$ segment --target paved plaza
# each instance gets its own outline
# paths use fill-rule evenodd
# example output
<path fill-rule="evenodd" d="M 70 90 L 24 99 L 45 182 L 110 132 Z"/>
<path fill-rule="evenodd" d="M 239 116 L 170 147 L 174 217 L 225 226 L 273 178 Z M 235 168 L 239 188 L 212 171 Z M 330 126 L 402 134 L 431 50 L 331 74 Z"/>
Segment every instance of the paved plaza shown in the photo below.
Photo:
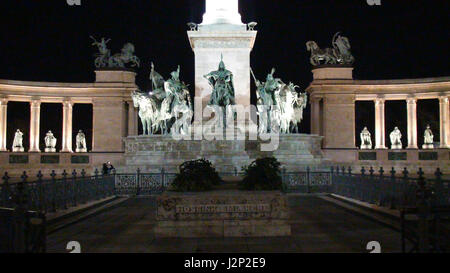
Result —
<path fill-rule="evenodd" d="M 319 196 L 303 196 L 289 196 L 291 214 L 292 236 L 288 237 L 260 238 L 225 238 L 173 239 L 154 239 L 153 228 L 155 224 L 156 197 L 136 198 L 131 198 L 116 207 L 50 234 L 48 238 L 47 248 L 49 253 L 67 253 L 66 246 L 69 241 L 78 241 L 81 245 L 81 252 L 86 253 L 272 253 L 367 253 L 366 246 L 369 241 L 379 241 L 383 253 L 401 252 L 401 237 L 400 233 L 376 222 L 345 209 L 323 199 Z"/>

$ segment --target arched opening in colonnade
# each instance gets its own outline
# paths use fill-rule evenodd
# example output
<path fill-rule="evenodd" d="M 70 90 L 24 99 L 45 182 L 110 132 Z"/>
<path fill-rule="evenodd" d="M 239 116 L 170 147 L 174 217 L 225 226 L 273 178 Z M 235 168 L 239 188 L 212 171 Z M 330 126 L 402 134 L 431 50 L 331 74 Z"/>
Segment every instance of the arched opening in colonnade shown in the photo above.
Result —
<path fill-rule="evenodd" d="M 375 145 L 375 105 L 373 101 L 355 101 L 355 125 L 356 147 L 361 147 L 361 140 L 360 135 L 365 126 L 367 128 L 371 134 L 372 143 L 374 149 Z"/>
<path fill-rule="evenodd" d="M 45 152 L 45 138 L 48 131 L 51 130 L 54 136 L 57 140 L 56 147 L 56 152 L 60 152 L 62 150 L 63 132 L 62 127 L 63 129 L 63 118 L 62 103 L 42 103 L 40 110 L 40 127 L 39 148 L 41 152 Z"/>
<path fill-rule="evenodd" d="M 20 129 L 23 134 L 23 140 L 24 152 L 28 151 L 30 146 L 29 142 L 30 138 L 30 102 L 23 102 L 9 101 L 7 111 L 7 143 L 6 143 L 8 151 L 12 151 L 12 147 L 16 130 Z"/>
<path fill-rule="evenodd" d="M 407 128 L 408 130 L 407 119 L 407 106 L 406 101 L 402 100 L 390 100 L 385 102 L 385 131 L 386 147 L 389 148 L 391 147 L 390 135 L 394 128 L 398 127 L 401 132 L 402 136 L 401 141 L 402 139 L 402 145 L 403 149 L 406 149 L 408 145 L 408 133 Z"/>
<path fill-rule="evenodd" d="M 430 126 L 434 136 L 434 140 L 435 144 L 440 142 L 440 116 L 439 99 L 427 99 L 425 100 L 418 100 L 417 105 L 417 116 L 418 140 L 419 148 L 421 148 L 424 143 L 424 133 L 428 124 Z M 439 145 L 435 145 L 435 147 L 439 147 Z"/>
<path fill-rule="evenodd" d="M 72 148 L 74 152 L 76 148 L 76 136 L 81 129 L 86 137 L 86 143 L 88 151 L 92 151 L 92 147 L 93 123 L 93 108 L 92 104 L 77 104 L 79 103 L 73 105 L 72 131 Z"/>

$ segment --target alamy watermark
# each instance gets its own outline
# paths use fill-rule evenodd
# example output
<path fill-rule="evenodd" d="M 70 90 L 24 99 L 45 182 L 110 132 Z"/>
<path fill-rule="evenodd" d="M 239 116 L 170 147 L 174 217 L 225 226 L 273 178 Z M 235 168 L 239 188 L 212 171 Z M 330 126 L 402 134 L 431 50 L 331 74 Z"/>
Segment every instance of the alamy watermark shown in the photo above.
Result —
<path fill-rule="evenodd" d="M 380 6 L 381 4 L 381 0 L 366 0 L 368 5 L 373 6 Z"/>
<path fill-rule="evenodd" d="M 81 0 L 66 0 L 67 4 L 70 6 L 81 6 Z"/>

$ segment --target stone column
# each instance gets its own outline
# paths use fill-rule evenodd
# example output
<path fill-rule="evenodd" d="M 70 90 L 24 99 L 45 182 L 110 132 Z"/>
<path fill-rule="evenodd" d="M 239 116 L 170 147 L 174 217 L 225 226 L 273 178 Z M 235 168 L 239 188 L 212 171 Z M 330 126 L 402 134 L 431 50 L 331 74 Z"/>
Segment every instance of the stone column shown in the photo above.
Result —
<path fill-rule="evenodd" d="M 138 135 L 138 118 L 137 109 L 134 107 L 133 102 L 128 101 L 128 136 L 134 136 Z"/>
<path fill-rule="evenodd" d="M 33 99 L 30 103 L 30 108 L 31 106 L 30 113 L 30 147 L 29 152 L 40 152 L 39 145 L 40 135 L 39 137 L 40 131 L 40 111 L 41 103 L 40 99 Z"/>
<path fill-rule="evenodd" d="M 3 151 L 7 151 L 6 143 L 7 135 L 7 105 L 8 101 L 6 98 L 2 98 L 1 100 L 0 98 L 0 152 Z"/>
<path fill-rule="evenodd" d="M 66 152 L 70 153 L 73 152 L 72 147 L 72 131 L 73 109 L 73 103 L 69 100 L 63 102 L 63 131 L 62 148 L 61 152 Z"/>
<path fill-rule="evenodd" d="M 375 138 L 376 142 L 375 149 L 386 149 L 385 142 L 385 99 L 383 98 L 377 98 L 375 101 Z"/>
<path fill-rule="evenodd" d="M 311 107 L 311 133 L 314 134 L 319 135 L 321 134 L 320 113 L 320 102 L 321 98 L 313 97 L 315 98 L 311 98 L 311 103 L 310 101 Z"/>
<path fill-rule="evenodd" d="M 92 152 L 123 152 L 124 148 L 123 137 L 127 136 L 126 123 L 125 102 L 118 98 L 107 99 L 105 98 L 98 98 L 93 101 L 93 144 Z"/>
<path fill-rule="evenodd" d="M 450 148 L 450 122 L 449 103 L 449 98 L 447 97 L 439 97 L 440 107 L 440 148 Z"/>
<path fill-rule="evenodd" d="M 330 149 L 356 149 L 355 140 L 355 95 L 351 94 L 326 94 L 323 98 L 323 120 L 322 124 L 323 128 L 323 134 L 324 138 L 323 147 Z"/>
<path fill-rule="evenodd" d="M 408 137 L 408 144 L 407 148 L 410 149 L 418 149 L 417 136 L 417 99 L 415 98 L 408 98 L 407 101 L 407 115 Z"/>

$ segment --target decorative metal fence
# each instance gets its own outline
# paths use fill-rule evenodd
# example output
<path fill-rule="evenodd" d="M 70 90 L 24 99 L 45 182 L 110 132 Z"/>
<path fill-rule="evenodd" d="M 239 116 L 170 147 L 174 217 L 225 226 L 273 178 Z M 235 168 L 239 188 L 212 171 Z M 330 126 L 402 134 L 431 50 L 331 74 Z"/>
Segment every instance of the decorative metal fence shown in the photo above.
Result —
<path fill-rule="evenodd" d="M 306 172 L 287 172 L 283 169 L 282 175 L 283 187 L 285 192 L 314 193 L 329 193 L 332 187 L 332 173 L 323 171 L 321 172 L 315 171 L 311 171 L 308 167 Z"/>
<path fill-rule="evenodd" d="M 24 200 L 26 200 L 28 210 L 33 211 L 46 212 L 54 212 L 76 206 L 108 197 L 114 196 L 114 176 L 105 175 L 99 175 L 98 169 L 93 176 L 87 176 L 84 170 L 79 174 L 74 170 L 70 176 L 65 170 L 61 175 L 62 178 L 56 179 L 56 174 L 53 170 L 48 180 L 44 180 L 40 170 L 37 175 L 37 181 L 32 182 L 28 182 L 28 175 L 24 171 L 21 177 L 21 182 L 17 183 L 9 183 L 9 177 L 7 173 L 3 176 L 3 184 L 1 185 L 0 200 L 0 207 L 11 208 L 15 206 L 15 200 L 18 195 L 18 186 L 22 186 L 23 190 Z"/>
<path fill-rule="evenodd" d="M 376 175 L 372 167 L 368 170 L 369 175 L 363 167 L 360 174 L 353 174 L 351 168 L 338 168 L 331 168 L 332 184 L 332 189 L 329 193 L 334 193 L 342 196 L 385 207 L 398 209 L 416 206 L 418 201 L 417 193 L 419 190 L 419 181 L 426 181 L 426 186 L 432 194 L 430 201 L 433 206 L 450 206 L 450 194 L 449 196 L 450 181 L 441 180 L 442 174 L 438 168 L 433 179 L 429 179 L 425 180 L 423 171 L 419 168 L 418 178 L 411 178 L 406 168 L 402 171 L 402 176 L 398 176 L 394 168 L 391 169 L 389 176 L 386 176 L 382 166 Z"/>
<path fill-rule="evenodd" d="M 159 173 L 143 173 L 138 169 L 136 173 L 120 174 L 115 174 L 115 195 L 146 195 L 159 194 L 163 192 L 168 188 L 175 178 L 176 174 L 172 173 L 167 173 L 163 170 Z"/>

